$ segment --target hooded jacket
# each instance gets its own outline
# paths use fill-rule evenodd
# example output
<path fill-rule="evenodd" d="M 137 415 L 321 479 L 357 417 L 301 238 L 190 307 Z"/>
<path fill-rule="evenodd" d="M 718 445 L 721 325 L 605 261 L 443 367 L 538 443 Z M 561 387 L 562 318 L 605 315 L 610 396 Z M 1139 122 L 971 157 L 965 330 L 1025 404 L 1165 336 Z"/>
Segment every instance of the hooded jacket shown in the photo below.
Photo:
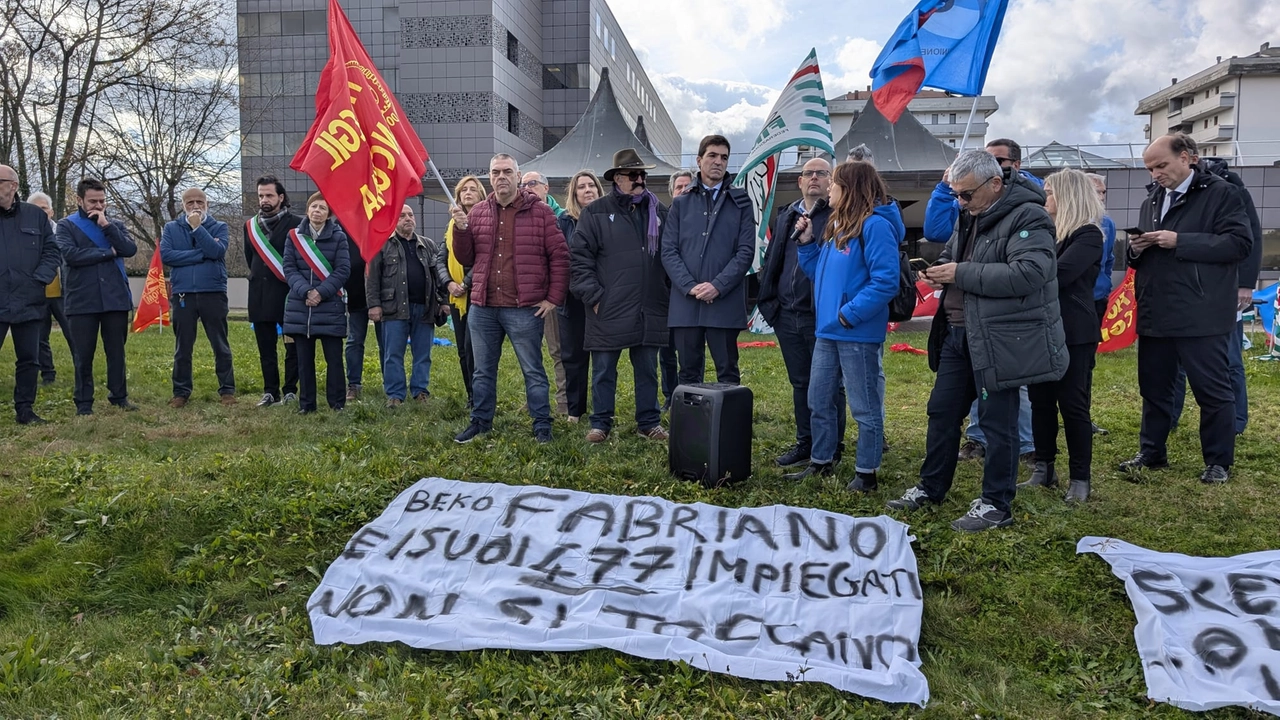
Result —
<path fill-rule="evenodd" d="M 167 223 L 162 230 L 160 249 L 162 262 L 171 267 L 170 281 L 172 293 L 225 293 L 227 289 L 227 276 L 225 257 L 229 242 L 229 230 L 228 225 L 207 215 L 201 223 L 193 230 L 184 217 Z"/>
<path fill-rule="evenodd" d="M 1045 193 L 1037 184 L 1016 175 L 992 206 L 977 216 L 961 213 L 957 231 L 939 256 L 939 263 L 957 262 L 954 284 L 945 286 L 929 339 L 929 367 L 937 371 L 943 335 L 947 326 L 944 296 L 958 288 L 964 293 L 964 315 L 971 365 L 980 380 L 979 394 L 986 389 L 1001 390 L 1060 379 L 1066 371 L 1068 360 L 1058 298 L 1055 239 L 1052 221 L 1044 207 Z M 960 261 L 970 243 L 974 243 L 970 261 Z"/>
<path fill-rule="evenodd" d="M 897 203 L 890 202 L 876 208 L 863 225 L 860 237 L 851 237 L 843 250 L 838 249 L 834 240 L 818 240 L 797 247 L 799 263 L 804 273 L 813 280 L 816 337 L 834 341 L 882 343 L 886 337 L 888 318 L 888 303 L 897 294 L 899 277 L 899 245 L 906 235 Z M 850 327 L 840 323 L 841 316 Z"/>

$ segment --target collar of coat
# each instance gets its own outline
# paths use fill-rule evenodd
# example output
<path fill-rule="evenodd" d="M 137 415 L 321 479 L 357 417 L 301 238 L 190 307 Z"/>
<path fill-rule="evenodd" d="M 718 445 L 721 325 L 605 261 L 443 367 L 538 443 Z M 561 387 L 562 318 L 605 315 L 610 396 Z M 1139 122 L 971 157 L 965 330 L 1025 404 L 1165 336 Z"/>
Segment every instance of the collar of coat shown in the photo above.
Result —
<path fill-rule="evenodd" d="M 1226 182 L 1226 181 L 1196 164 L 1191 165 L 1193 175 L 1189 186 L 1186 195 L 1202 190 L 1213 182 L 1218 181 Z M 1148 201 L 1153 202 L 1163 202 L 1163 193 L 1165 189 L 1157 183 L 1153 182 L 1147 186 L 1149 192 Z"/>

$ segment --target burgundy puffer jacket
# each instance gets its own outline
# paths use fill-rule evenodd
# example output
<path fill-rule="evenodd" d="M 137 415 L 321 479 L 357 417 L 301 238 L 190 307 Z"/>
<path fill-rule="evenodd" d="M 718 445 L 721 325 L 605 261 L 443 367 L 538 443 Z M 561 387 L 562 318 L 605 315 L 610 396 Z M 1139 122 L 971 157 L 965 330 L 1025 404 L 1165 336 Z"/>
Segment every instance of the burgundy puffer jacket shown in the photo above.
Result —
<path fill-rule="evenodd" d="M 562 307 L 566 299 L 569 283 L 569 256 L 567 245 L 551 208 L 530 191 L 520 190 L 515 203 L 515 257 L 518 306 L 529 307 L 545 300 Z M 471 303 L 485 307 L 491 259 L 497 240 L 496 232 L 498 207 L 495 195 L 491 194 L 471 209 L 466 231 L 455 226 L 453 233 L 454 251 L 461 266 L 472 267 Z"/>

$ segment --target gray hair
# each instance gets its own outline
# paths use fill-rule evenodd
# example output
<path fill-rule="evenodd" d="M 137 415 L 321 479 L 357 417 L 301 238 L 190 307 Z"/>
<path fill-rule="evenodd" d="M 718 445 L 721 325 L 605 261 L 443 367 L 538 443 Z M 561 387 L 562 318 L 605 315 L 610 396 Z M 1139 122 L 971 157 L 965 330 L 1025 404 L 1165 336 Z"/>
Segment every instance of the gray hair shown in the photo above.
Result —
<path fill-rule="evenodd" d="M 1098 173 L 1086 173 L 1085 176 L 1091 180 L 1095 184 L 1105 188 L 1107 184 L 1105 176 Z"/>
<path fill-rule="evenodd" d="M 38 200 L 42 200 L 48 204 L 51 208 L 53 206 L 52 199 L 48 194 L 41 192 L 34 192 L 29 195 L 26 202 L 33 205 Z"/>
<path fill-rule="evenodd" d="M 518 176 L 521 174 L 519 168 L 518 161 L 512 155 L 505 153 L 497 153 L 491 158 L 490 165 L 495 161 L 502 160 L 508 160 L 512 162 L 514 173 Z"/>
<path fill-rule="evenodd" d="M 850 149 L 847 157 L 847 161 L 858 161 L 870 163 L 874 166 L 873 154 L 870 148 L 864 144 L 860 144 Z"/>
<path fill-rule="evenodd" d="M 961 152 L 950 166 L 949 175 L 952 182 L 972 176 L 973 180 L 980 182 L 985 182 L 995 177 L 1002 176 L 1002 170 L 999 163 L 992 154 L 985 150 L 974 149 Z"/>
<path fill-rule="evenodd" d="M 542 173 L 535 171 L 530 171 L 528 174 L 533 176 L 537 181 L 542 184 L 548 184 L 546 178 Z"/>
<path fill-rule="evenodd" d="M 680 169 L 670 175 L 668 182 L 668 194 L 674 196 L 676 181 L 683 177 L 688 177 L 692 182 L 693 175 L 692 171 L 685 169 Z"/>

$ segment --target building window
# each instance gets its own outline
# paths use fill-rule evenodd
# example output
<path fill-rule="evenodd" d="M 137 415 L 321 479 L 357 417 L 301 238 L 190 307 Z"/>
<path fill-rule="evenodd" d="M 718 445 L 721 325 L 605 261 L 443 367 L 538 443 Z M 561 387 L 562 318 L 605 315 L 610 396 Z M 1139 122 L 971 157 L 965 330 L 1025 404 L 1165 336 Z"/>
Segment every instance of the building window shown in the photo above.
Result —
<path fill-rule="evenodd" d="M 519 135 L 520 115 L 518 109 L 514 106 L 508 103 L 507 108 L 507 131 L 514 135 Z"/>
<path fill-rule="evenodd" d="M 586 68 L 587 64 L 548 64 L 543 66 L 543 89 L 577 89 L 586 88 L 589 77 Z"/>
<path fill-rule="evenodd" d="M 391 4 L 383 7 L 383 27 L 384 31 L 393 32 L 399 31 L 399 10 L 398 5 Z"/>
<path fill-rule="evenodd" d="M 306 35 L 324 35 L 328 32 L 326 11 L 321 10 L 319 11 L 309 11 L 304 13 L 304 30 Z M 394 29 L 399 30 L 398 26 Z"/>
<path fill-rule="evenodd" d="M 606 51 L 608 48 L 610 39 L 608 26 L 603 26 L 603 41 Z"/>
<path fill-rule="evenodd" d="M 931 120 L 930 124 L 936 125 L 939 124 L 939 113 L 931 113 Z"/>
<path fill-rule="evenodd" d="M 304 13 L 294 11 L 292 12 L 282 12 L 280 16 L 281 18 L 281 34 L 285 36 L 293 36 L 305 34 L 305 26 Z"/>
<path fill-rule="evenodd" d="M 1215 115 L 1213 119 L 1213 123 L 1215 127 L 1219 125 L 1219 119 L 1217 115 Z"/>
<path fill-rule="evenodd" d="M 1203 122 L 1203 129 L 1207 129 L 1209 125 L 1209 121 L 1210 120 L 1206 119 Z"/>
<path fill-rule="evenodd" d="M 595 33 L 598 38 L 600 38 L 602 33 L 602 27 L 601 18 L 598 12 L 595 12 Z"/>
<path fill-rule="evenodd" d="M 954 139 L 950 139 L 949 141 L 950 145 L 954 147 L 955 145 L 955 141 Z"/>
<path fill-rule="evenodd" d="M 506 49 L 507 59 L 512 63 L 518 66 L 519 50 L 519 44 L 517 38 L 508 30 L 507 35 Z"/>
<path fill-rule="evenodd" d="M 260 36 L 277 36 L 281 34 L 281 14 L 276 12 L 259 13 Z"/>
<path fill-rule="evenodd" d="M 1216 86 L 1215 85 L 1214 94 L 1216 95 L 1220 94 L 1220 85 Z"/>
<path fill-rule="evenodd" d="M 949 123 L 953 125 L 957 123 L 957 113 L 949 113 Z"/>

